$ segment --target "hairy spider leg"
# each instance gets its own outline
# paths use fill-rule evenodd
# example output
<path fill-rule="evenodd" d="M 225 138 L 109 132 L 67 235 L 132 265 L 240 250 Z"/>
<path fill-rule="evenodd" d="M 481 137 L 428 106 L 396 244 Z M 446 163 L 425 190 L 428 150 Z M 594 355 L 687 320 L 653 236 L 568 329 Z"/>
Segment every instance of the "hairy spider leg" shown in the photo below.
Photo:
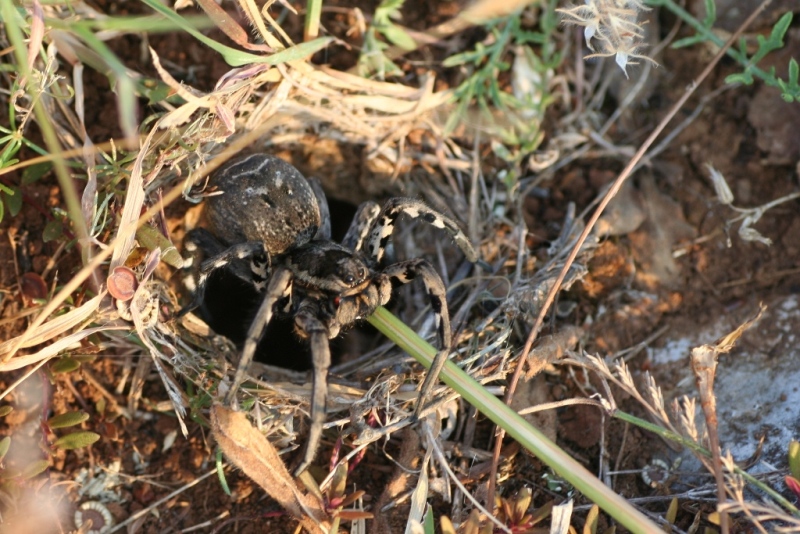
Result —
<path fill-rule="evenodd" d="M 216 254 L 201 264 L 194 289 L 191 302 L 179 311 L 178 317 L 182 316 L 201 305 L 204 299 L 206 285 L 209 277 L 214 271 L 227 266 L 234 260 L 250 259 L 250 276 L 243 276 L 238 269 L 232 269 L 233 273 L 245 281 L 254 285 L 257 291 L 262 291 L 266 284 L 270 268 L 270 258 L 264 247 L 263 243 L 259 241 L 251 241 L 234 245 Z M 206 246 L 210 237 L 214 239 L 209 232 L 198 228 L 197 233 L 193 230 L 186 238 L 200 236 Z M 190 239 L 185 246 L 191 255 L 197 251 L 197 242 Z M 189 262 L 193 262 L 194 257 L 190 256 Z"/>
<path fill-rule="evenodd" d="M 387 267 L 382 274 L 388 277 L 394 286 L 408 283 L 418 277 L 422 280 L 429 298 L 434 316 L 435 326 L 440 348 L 436 355 L 420 389 L 415 415 L 419 416 L 423 409 L 438 379 L 439 374 L 450 352 L 451 346 L 451 328 L 446 299 L 446 289 L 440 275 L 426 259 L 413 259 L 393 264 Z"/>
<path fill-rule="evenodd" d="M 353 251 L 361 251 L 373 225 L 377 219 L 380 212 L 380 205 L 373 201 L 366 201 L 359 206 L 355 215 L 341 243 L 345 247 Z"/>
<path fill-rule="evenodd" d="M 291 298 L 293 276 L 290 270 L 278 267 L 271 277 L 262 302 L 248 330 L 243 349 L 242 355 L 237 367 L 231 387 L 225 398 L 225 404 L 234 406 L 237 393 L 254 358 L 258 344 L 272 318 L 274 304 L 283 298 Z"/>
<path fill-rule="evenodd" d="M 295 319 L 296 326 L 309 339 L 312 356 L 313 367 L 309 433 L 302 458 L 293 470 L 296 476 L 300 474 L 310 466 L 316 455 L 321 441 L 323 427 L 326 420 L 328 391 L 327 386 L 327 377 L 331 362 L 331 357 L 329 343 L 330 332 L 326 325 L 319 319 L 320 312 L 318 303 L 311 299 L 306 299 L 300 303 Z"/>
<path fill-rule="evenodd" d="M 421 387 L 415 414 L 419 416 L 423 409 L 449 354 L 451 345 L 451 335 L 449 317 L 446 300 L 446 290 L 440 276 L 426 260 L 411 260 L 388 266 L 383 272 L 392 277 L 393 284 L 406 283 L 418 275 L 423 279 L 435 315 L 436 325 L 440 342 L 440 347 L 425 378 Z M 384 257 L 386 247 L 393 232 L 395 222 L 402 212 L 413 218 L 420 218 L 435 227 L 444 229 L 451 235 L 468 260 L 473 263 L 478 260 L 477 254 L 467 237 L 452 219 L 430 208 L 422 202 L 412 198 L 393 198 L 386 203 L 372 225 L 367 245 L 368 252 L 379 266 Z"/>
<path fill-rule="evenodd" d="M 456 243 L 466 256 L 467 260 L 474 263 L 478 259 L 477 254 L 466 236 L 455 222 L 448 217 L 430 208 L 419 200 L 408 198 L 392 198 L 384 205 L 378 217 L 373 224 L 368 241 L 368 253 L 379 265 L 383 259 L 386 246 L 393 233 L 395 221 L 402 212 L 413 218 L 420 218 L 435 227 L 446 230 L 454 239 Z"/>
<path fill-rule="evenodd" d="M 200 266 L 203 260 L 205 255 L 217 255 L 227 248 L 210 232 L 204 228 L 197 228 L 188 232 L 184 239 L 184 252 L 186 255 L 182 268 L 182 281 L 185 288 L 192 294 L 196 292 Z M 250 275 L 249 271 L 247 272 L 235 273 L 237 277 L 249 283 Z"/>
<path fill-rule="evenodd" d="M 313 177 L 306 179 L 310 186 L 316 198 L 319 207 L 320 219 L 320 225 L 314 237 L 317 240 L 331 240 L 331 221 L 329 205 L 321 184 L 319 180 Z"/>

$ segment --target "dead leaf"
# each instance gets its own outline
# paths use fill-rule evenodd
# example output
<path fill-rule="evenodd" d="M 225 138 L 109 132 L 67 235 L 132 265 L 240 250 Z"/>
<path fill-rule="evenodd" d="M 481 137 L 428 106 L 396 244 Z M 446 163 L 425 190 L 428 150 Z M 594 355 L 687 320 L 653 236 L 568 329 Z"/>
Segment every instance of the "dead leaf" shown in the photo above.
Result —
<path fill-rule="evenodd" d="M 239 468 L 261 487 L 301 524 L 304 529 L 310 532 L 329 532 L 331 525 L 319 501 L 300 491 L 273 445 L 249 423 L 245 414 L 231 410 L 219 404 L 215 404 L 211 410 L 212 432 L 221 449 L 230 462 Z"/>

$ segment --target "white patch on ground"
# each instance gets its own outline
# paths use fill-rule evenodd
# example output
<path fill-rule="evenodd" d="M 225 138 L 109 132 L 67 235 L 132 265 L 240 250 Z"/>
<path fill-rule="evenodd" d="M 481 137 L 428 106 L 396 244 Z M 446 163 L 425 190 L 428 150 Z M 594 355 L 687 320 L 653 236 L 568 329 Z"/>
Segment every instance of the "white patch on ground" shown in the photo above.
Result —
<path fill-rule="evenodd" d="M 771 302 L 761 320 L 741 337 L 732 353 L 720 355 L 714 387 L 716 396 L 720 438 L 723 450 L 730 450 L 737 461 L 745 460 L 754 454 L 761 436 L 767 435 L 757 471 L 785 466 L 788 445 L 791 440 L 800 438 L 800 349 L 797 345 L 797 332 L 800 332 L 800 304 L 797 296 L 791 295 Z M 675 381 L 674 385 L 662 383 L 667 403 L 684 395 L 697 396 L 690 365 L 691 349 L 702 344 L 711 344 L 738 326 L 731 317 L 722 317 L 714 324 L 669 341 L 661 348 L 651 349 L 650 358 L 654 365 L 654 376 L 662 375 L 661 370 L 668 368 Z M 698 422 L 703 421 L 698 401 Z"/>

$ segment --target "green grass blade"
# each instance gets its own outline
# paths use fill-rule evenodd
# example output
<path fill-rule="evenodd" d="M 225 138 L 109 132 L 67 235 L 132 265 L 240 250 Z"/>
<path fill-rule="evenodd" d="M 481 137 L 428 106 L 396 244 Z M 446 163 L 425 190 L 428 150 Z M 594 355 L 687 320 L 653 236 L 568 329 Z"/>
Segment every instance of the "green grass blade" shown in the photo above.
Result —
<path fill-rule="evenodd" d="M 221 44 L 207 37 L 197 30 L 180 15 L 156 0 L 141 0 L 145 4 L 174 23 L 179 27 L 209 47 L 221 54 L 228 64 L 234 66 L 239 66 L 256 63 L 275 65 L 304 59 L 325 47 L 334 39 L 330 37 L 325 37 L 306 42 L 267 56 L 257 55 L 235 49 Z"/>
<path fill-rule="evenodd" d="M 68 31 L 80 26 L 91 31 L 117 31 L 127 33 L 145 33 L 150 34 L 171 32 L 184 29 L 183 25 L 173 20 L 166 19 L 158 15 L 148 15 L 146 16 L 116 16 L 99 19 L 75 21 L 52 18 L 45 18 L 46 27 L 60 29 Z M 182 18 L 185 23 L 197 30 L 207 30 L 215 27 L 214 22 L 204 15 L 189 15 Z"/>
<path fill-rule="evenodd" d="M 467 401 L 555 471 L 559 475 L 628 529 L 636 533 L 661 532 L 658 527 L 623 498 L 615 493 L 592 474 L 501 401 L 494 396 L 452 362 L 448 360 L 439 378 L 460 394 Z M 437 351 L 385 309 L 381 307 L 367 320 L 375 327 L 428 369 Z"/>
<path fill-rule="evenodd" d="M 110 70 L 113 77 L 114 91 L 117 97 L 121 129 L 129 140 L 133 143 L 137 137 L 138 123 L 136 116 L 136 96 L 135 85 L 133 77 L 128 75 L 127 68 L 108 47 L 107 45 L 84 26 L 76 26 L 73 30 L 89 47 L 101 57 Z"/>
<path fill-rule="evenodd" d="M 322 6 L 322 0 L 309 0 L 307 3 L 307 10 L 304 23 L 304 40 L 309 41 L 307 40 L 315 38 L 319 35 Z"/>

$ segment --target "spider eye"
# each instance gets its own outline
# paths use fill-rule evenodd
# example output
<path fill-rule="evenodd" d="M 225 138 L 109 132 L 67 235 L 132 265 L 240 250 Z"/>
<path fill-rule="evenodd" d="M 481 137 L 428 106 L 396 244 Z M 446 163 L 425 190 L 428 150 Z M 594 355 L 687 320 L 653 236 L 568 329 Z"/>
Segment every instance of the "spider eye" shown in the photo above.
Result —
<path fill-rule="evenodd" d="M 346 284 L 350 284 L 354 283 L 355 279 L 356 278 L 352 275 L 346 275 L 344 278 L 344 280 Z"/>
<path fill-rule="evenodd" d="M 360 279 L 364 279 L 366 275 L 365 269 L 363 267 L 358 269 L 358 275 Z"/>

